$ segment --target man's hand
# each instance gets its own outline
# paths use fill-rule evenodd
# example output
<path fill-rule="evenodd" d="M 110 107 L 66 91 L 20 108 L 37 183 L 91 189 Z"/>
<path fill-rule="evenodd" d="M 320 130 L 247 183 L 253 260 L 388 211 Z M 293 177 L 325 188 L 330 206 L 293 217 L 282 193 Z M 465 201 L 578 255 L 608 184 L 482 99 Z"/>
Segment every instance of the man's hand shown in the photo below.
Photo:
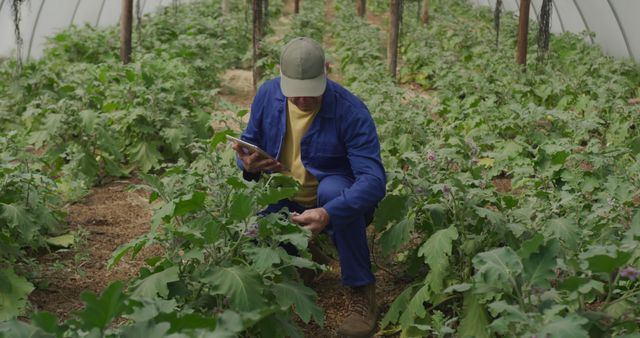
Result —
<path fill-rule="evenodd" d="M 257 173 L 262 171 L 281 172 L 287 169 L 279 162 L 271 158 L 266 158 L 262 155 L 256 151 L 256 152 L 245 153 L 241 145 L 235 142 L 231 147 L 235 150 L 243 164 L 245 171 L 252 173 Z"/>
<path fill-rule="evenodd" d="M 306 229 L 310 230 L 314 236 L 320 233 L 326 227 L 330 220 L 330 216 L 324 208 L 316 208 L 312 209 L 308 209 L 301 214 L 292 215 L 291 220 L 295 223 L 302 225 Z"/>

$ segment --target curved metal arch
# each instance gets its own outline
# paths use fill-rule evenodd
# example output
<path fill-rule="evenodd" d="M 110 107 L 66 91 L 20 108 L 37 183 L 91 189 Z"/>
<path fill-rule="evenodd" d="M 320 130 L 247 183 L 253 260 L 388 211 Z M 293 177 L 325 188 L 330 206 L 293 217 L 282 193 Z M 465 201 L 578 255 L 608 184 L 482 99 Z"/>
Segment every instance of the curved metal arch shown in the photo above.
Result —
<path fill-rule="evenodd" d="M 555 13 L 556 11 L 558 18 L 558 22 L 559 20 L 561 30 L 563 33 L 566 32 L 563 21 L 557 6 L 556 4 L 556 0 L 552 0 L 553 9 L 555 9 Z"/>
<path fill-rule="evenodd" d="M 103 0 L 100 7 L 100 10 L 99 10 L 95 25 L 97 27 L 99 24 L 100 20 L 104 7 L 106 0 Z"/>
<path fill-rule="evenodd" d="M 580 16 L 580 17 L 583 22 L 584 26 L 587 30 L 589 32 L 591 32 L 591 30 L 585 18 L 581 8 L 580 7 L 577 3 L 577 0 L 572 0 Z M 593 36 L 590 34 L 589 33 L 589 38 L 592 44 L 596 44 L 595 43 Z"/>
<path fill-rule="evenodd" d="M 73 25 L 74 20 L 78 10 L 81 0 L 77 0 L 76 5 L 73 12 L 69 25 L 69 26 Z"/>
<path fill-rule="evenodd" d="M 622 35 L 625 45 L 627 49 L 628 53 L 632 59 L 635 59 L 634 55 L 627 37 L 627 35 L 621 22 L 619 18 L 619 16 L 615 8 L 611 3 L 611 0 L 607 0 L 607 4 L 608 4 L 616 20 L 619 29 Z"/>
<path fill-rule="evenodd" d="M 30 38 L 29 45 L 27 52 L 27 60 L 30 59 L 31 49 L 32 51 L 33 42 L 35 35 L 35 34 L 41 13 L 45 3 L 45 0 L 42 0 L 42 1 L 37 13 L 33 27 Z"/>

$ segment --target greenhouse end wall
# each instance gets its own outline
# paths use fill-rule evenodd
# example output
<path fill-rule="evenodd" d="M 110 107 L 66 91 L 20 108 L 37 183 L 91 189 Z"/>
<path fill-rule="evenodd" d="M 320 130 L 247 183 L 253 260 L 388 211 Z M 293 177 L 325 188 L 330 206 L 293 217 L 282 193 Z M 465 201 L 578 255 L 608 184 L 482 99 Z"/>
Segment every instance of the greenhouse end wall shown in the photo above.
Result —
<path fill-rule="evenodd" d="M 67 28 L 71 25 L 89 25 L 103 27 L 117 24 L 119 19 L 121 2 L 113 0 L 32 0 L 23 2 L 21 9 L 20 31 L 23 42 L 22 58 L 40 58 L 45 47 L 47 38 Z M 15 36 L 11 11 L 11 0 L 0 0 L 0 57 L 8 57 L 14 55 L 16 49 Z M 140 0 L 140 7 L 142 14 L 153 12 L 164 6 L 170 5 L 173 0 Z M 189 2 L 184 0 L 178 2 Z"/>
<path fill-rule="evenodd" d="M 551 31 L 555 33 L 561 33 L 565 32 L 580 33 L 587 31 L 592 32 L 586 39 L 590 42 L 601 46 L 605 53 L 620 58 L 628 58 L 640 63 L 640 22 L 636 16 L 640 11 L 640 1 L 636 0 L 552 0 L 553 7 L 551 23 Z M 531 0 L 530 19 L 537 20 L 543 0 Z M 503 5 L 505 10 L 518 13 L 520 0 L 503 0 Z M 488 6 L 495 8 L 496 0 L 469 0 L 474 4 L 480 6 Z"/>
<path fill-rule="evenodd" d="M 589 31 L 594 33 L 585 39 L 601 46 L 606 53 L 621 58 L 630 58 L 640 63 L 640 21 L 635 18 L 640 11 L 640 0 L 553 0 L 551 30 L 555 33 L 569 32 L 578 33 Z M 74 24 L 79 25 L 107 26 L 117 24 L 120 12 L 120 1 L 108 0 L 30 0 L 22 3 L 20 29 L 23 40 L 23 58 L 37 58 L 41 56 L 46 43 L 46 38 Z M 11 17 L 11 0 L 0 0 L 0 57 L 8 57 L 14 54 L 16 49 L 13 21 Z M 143 14 L 155 11 L 161 7 L 171 4 L 173 0 L 140 0 Z M 543 0 L 531 0 L 530 18 L 536 21 Z M 503 0 L 503 6 L 506 11 L 518 12 L 520 0 Z M 475 5 L 495 7 L 496 0 L 468 0 Z"/>

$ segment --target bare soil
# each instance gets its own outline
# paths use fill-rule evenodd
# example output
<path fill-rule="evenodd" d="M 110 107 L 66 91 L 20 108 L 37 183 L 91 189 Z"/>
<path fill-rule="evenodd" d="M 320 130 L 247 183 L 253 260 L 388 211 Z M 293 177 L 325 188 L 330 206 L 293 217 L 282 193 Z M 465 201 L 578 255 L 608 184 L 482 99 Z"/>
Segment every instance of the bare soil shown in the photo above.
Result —
<path fill-rule="evenodd" d="M 111 283 L 118 280 L 125 281 L 137 275 L 139 269 L 144 263 L 144 259 L 161 254 L 159 248 L 144 249 L 133 261 L 127 256 L 116 266 L 111 269 L 107 269 L 107 263 L 115 249 L 148 231 L 151 217 L 147 193 L 140 191 L 130 191 L 128 187 L 139 182 L 134 179 L 113 182 L 103 186 L 93 188 L 92 192 L 81 201 L 67 206 L 69 228 L 76 233 L 78 245 L 74 248 L 42 253 L 37 258 L 39 265 L 36 271 L 31 271 L 37 276 L 38 287 L 29 297 L 33 311 L 48 311 L 57 315 L 59 319 L 66 319 L 74 311 L 81 309 L 83 305 L 78 297 L 84 291 L 99 293 Z"/>

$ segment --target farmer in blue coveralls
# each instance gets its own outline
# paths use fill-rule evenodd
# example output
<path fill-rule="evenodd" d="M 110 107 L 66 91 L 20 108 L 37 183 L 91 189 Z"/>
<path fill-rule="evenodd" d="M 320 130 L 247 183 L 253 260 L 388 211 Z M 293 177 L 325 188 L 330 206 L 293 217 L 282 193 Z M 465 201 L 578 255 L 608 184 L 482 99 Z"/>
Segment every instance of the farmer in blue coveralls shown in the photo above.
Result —
<path fill-rule="evenodd" d="M 252 103 L 250 119 L 241 138 L 262 148 L 275 159 L 264 158 L 258 153 L 245 154 L 238 144 L 234 145 L 245 180 L 257 179 L 261 172 L 284 172 L 284 168 L 291 169 L 285 173 L 299 181 L 303 189 L 290 200 L 284 200 L 268 208 L 266 212 L 276 212 L 284 207 L 296 213 L 291 219 L 316 235 L 325 230 L 330 233 L 339 255 L 343 284 L 350 287 L 349 314 L 338 330 L 338 334 L 353 337 L 371 336 L 375 330 L 378 311 L 375 296 L 375 278 L 371 270 L 370 256 L 366 235 L 366 227 L 371 222 L 374 209 L 385 194 L 386 178 L 380 154 L 380 145 L 373 119 L 363 102 L 343 87 L 327 78 L 324 51 L 317 41 L 299 36 L 284 46 L 280 58 L 281 76 L 265 82 L 259 89 Z"/>

